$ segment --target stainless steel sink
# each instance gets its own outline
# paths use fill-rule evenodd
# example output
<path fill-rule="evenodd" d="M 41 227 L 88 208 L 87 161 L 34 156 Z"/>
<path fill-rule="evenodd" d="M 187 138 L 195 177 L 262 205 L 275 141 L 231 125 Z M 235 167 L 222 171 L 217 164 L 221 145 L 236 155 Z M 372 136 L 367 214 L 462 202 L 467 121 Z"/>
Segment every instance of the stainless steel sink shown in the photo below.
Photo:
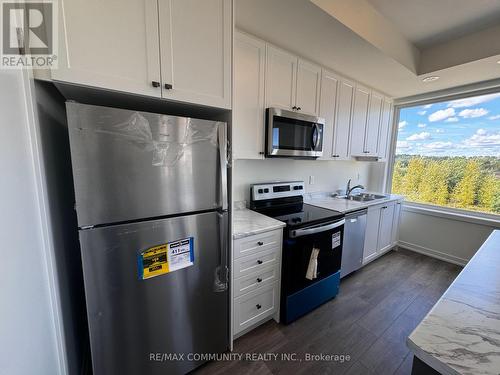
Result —
<path fill-rule="evenodd" d="M 348 196 L 341 197 L 341 199 L 345 199 L 354 201 L 363 202 L 373 201 L 374 200 L 387 198 L 387 195 L 383 195 L 366 193 L 357 193 L 359 194 L 354 194 L 347 197 Z"/>

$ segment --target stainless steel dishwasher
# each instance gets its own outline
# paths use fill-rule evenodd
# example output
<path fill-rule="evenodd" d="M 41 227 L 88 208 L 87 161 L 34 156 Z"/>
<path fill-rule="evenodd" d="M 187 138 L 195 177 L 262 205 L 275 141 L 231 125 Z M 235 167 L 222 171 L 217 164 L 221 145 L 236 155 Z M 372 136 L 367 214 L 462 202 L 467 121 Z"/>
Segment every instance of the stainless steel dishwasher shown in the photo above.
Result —
<path fill-rule="evenodd" d="M 364 209 L 346 214 L 345 218 L 344 241 L 341 263 L 341 278 L 357 270 L 362 266 L 364 245 L 366 225 L 367 215 L 367 209 Z"/>

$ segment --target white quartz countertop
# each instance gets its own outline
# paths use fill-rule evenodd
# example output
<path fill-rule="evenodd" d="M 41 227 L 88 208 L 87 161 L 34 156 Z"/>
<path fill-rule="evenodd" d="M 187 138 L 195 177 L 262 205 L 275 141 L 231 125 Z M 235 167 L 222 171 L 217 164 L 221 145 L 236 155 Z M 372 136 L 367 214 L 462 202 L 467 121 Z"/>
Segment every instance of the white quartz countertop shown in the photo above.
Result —
<path fill-rule="evenodd" d="M 442 374 L 500 374 L 500 230 L 495 230 L 465 267 L 446 292 L 408 338 L 407 342 L 408 346 L 418 358 Z"/>
<path fill-rule="evenodd" d="M 233 210 L 233 239 L 243 238 L 252 235 L 257 234 L 284 227 L 285 223 L 245 208 L 241 208 Z"/>
<path fill-rule="evenodd" d="M 308 204 L 345 213 L 351 212 L 365 208 L 369 206 L 376 205 L 391 201 L 398 200 L 402 200 L 404 197 L 397 195 L 390 195 L 386 198 L 365 202 L 360 202 L 343 199 L 334 197 L 324 194 L 310 194 L 305 197 L 304 202 Z M 379 192 L 374 194 L 380 194 Z"/>

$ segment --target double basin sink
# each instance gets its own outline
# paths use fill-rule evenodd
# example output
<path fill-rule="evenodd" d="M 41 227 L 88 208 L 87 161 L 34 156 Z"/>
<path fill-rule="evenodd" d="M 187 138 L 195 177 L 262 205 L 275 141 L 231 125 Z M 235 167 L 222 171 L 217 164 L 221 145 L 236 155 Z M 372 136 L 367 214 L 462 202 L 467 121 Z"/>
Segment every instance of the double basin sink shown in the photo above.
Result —
<path fill-rule="evenodd" d="M 357 193 L 359 194 L 354 194 L 347 196 L 336 197 L 339 199 L 343 199 L 360 202 L 367 202 L 380 199 L 384 199 L 388 197 L 387 195 L 383 195 L 368 193 Z"/>

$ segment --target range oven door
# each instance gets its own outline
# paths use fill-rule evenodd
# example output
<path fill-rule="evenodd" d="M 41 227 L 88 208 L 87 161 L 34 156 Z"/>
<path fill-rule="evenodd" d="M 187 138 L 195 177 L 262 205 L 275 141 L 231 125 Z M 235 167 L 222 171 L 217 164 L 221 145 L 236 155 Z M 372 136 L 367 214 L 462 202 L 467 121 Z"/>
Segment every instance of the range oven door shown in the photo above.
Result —
<path fill-rule="evenodd" d="M 288 296 L 320 281 L 334 274 L 340 270 L 342 254 L 345 218 L 333 222 L 329 222 L 289 231 L 285 239 L 283 254 L 283 288 L 284 294 Z M 313 249 L 319 249 L 317 261 L 316 277 L 311 280 L 306 277 Z"/>
<path fill-rule="evenodd" d="M 295 157 L 305 157 L 316 158 L 323 155 L 323 132 L 325 120 L 319 117 L 307 115 L 300 113 L 274 108 L 268 108 L 266 113 L 267 117 L 266 123 L 267 127 L 266 136 L 266 155 L 270 157 L 284 156 Z"/>

